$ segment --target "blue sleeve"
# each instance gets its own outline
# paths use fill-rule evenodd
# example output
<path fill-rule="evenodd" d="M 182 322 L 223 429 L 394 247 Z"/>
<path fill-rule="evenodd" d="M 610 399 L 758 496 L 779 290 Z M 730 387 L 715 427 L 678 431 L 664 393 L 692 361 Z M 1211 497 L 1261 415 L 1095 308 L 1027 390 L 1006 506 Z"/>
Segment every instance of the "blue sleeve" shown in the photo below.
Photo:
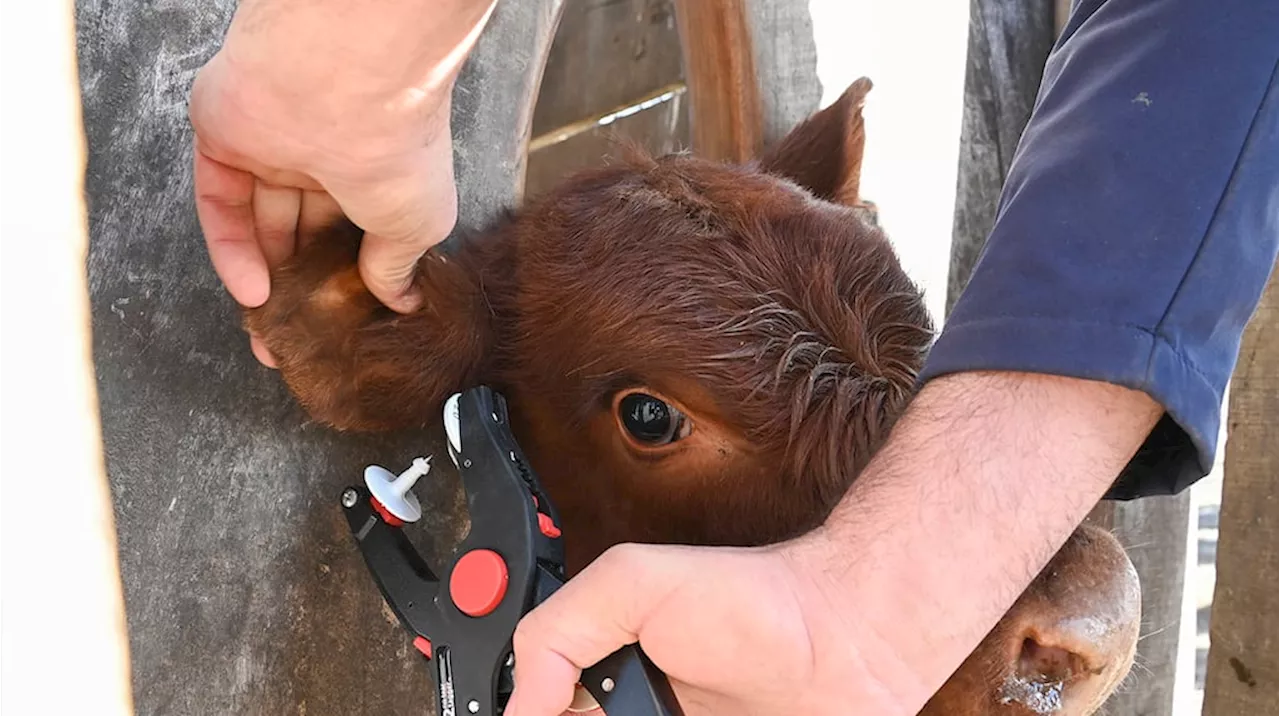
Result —
<path fill-rule="evenodd" d="M 1256 307 L 1277 258 L 1277 2 L 1273 0 L 1079 0 L 1047 63 L 1035 107 L 1012 162 L 993 227 L 971 277 L 931 351 L 920 382 L 948 373 L 978 370 L 1028 371 L 1100 380 L 1143 390 L 1163 405 L 1166 414 L 1106 496 L 1116 499 L 1180 492 L 1212 469 L 1224 393 L 1237 359 L 1243 330 Z"/>

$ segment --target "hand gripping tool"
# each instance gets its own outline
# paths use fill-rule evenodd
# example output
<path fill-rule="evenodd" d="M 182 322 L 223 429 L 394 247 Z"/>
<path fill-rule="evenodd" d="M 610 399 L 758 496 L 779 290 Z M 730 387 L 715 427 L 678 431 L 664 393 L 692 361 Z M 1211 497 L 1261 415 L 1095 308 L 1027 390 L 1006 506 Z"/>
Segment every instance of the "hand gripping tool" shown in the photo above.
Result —
<path fill-rule="evenodd" d="M 520 619 L 564 584 L 563 547 L 558 515 L 510 431 L 505 398 L 484 385 L 454 395 L 445 403 L 444 414 L 449 456 L 457 468 L 465 490 L 471 522 L 469 534 L 455 550 L 438 578 L 402 532 L 403 525 L 421 518 L 421 508 L 410 487 L 430 470 L 430 458 L 419 459 L 399 477 L 377 465 L 365 469 L 365 486 L 348 486 L 340 498 L 352 533 L 367 566 L 384 599 L 413 638 L 415 647 L 433 664 L 438 716 L 473 714 L 495 716 L 503 711 L 513 688 L 514 657 L 511 638 Z M 682 712 L 666 677 L 636 644 L 629 644 L 582 672 L 580 683 L 609 716 L 680 716 Z"/>

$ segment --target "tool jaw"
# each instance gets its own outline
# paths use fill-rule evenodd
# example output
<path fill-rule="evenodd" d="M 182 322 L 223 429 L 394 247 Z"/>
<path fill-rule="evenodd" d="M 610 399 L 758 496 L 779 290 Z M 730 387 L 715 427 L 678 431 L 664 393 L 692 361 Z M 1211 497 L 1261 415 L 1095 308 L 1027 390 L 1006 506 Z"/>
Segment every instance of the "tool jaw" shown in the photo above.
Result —
<path fill-rule="evenodd" d="M 351 531 L 382 595 L 407 630 L 427 641 L 436 672 L 437 702 L 439 714 L 498 713 L 512 689 L 511 637 L 521 617 L 564 581 L 562 539 L 540 530 L 539 510 L 555 524 L 559 519 L 508 427 L 505 399 L 484 385 L 455 395 L 445 405 L 445 420 L 450 452 L 466 494 L 471 529 L 436 576 L 393 519 L 389 522 L 369 488 L 352 486 L 344 490 L 343 505 Z"/>
<path fill-rule="evenodd" d="M 564 553 L 559 516 L 509 429 L 506 399 L 486 386 L 479 386 L 449 398 L 443 413 L 450 452 L 466 493 L 471 529 L 438 575 L 422 558 L 401 529 L 407 520 L 396 514 L 418 517 L 405 494 L 415 481 L 429 471 L 429 459 L 421 459 L 398 477 L 383 468 L 365 472 L 371 488 L 347 486 L 340 501 L 359 549 L 382 595 L 403 626 L 415 635 L 414 644 L 434 665 L 438 716 L 469 714 L 493 716 L 503 711 L 513 688 L 512 636 L 521 618 L 565 583 Z M 636 644 L 629 644 L 582 672 L 582 686 L 610 716 L 673 716 L 683 713 L 667 679 Z"/>

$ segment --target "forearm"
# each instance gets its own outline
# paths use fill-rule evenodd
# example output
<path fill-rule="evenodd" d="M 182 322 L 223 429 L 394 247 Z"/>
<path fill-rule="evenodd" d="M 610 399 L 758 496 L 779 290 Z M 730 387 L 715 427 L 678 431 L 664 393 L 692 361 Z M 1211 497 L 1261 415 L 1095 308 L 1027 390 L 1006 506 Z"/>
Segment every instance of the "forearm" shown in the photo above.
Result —
<path fill-rule="evenodd" d="M 497 0 L 383 0 L 353 3 L 345 0 L 244 0 L 238 7 L 224 46 L 236 62 L 269 71 L 273 76 L 286 77 L 306 87 L 332 87 L 335 80 L 358 85 L 371 95 L 413 88 L 427 93 L 439 89 L 458 69 Z"/>
<path fill-rule="evenodd" d="M 822 565 L 821 584 L 847 628 L 845 640 L 899 704 L 921 706 L 984 637 L 1093 507 L 1160 418 L 1161 407 L 1144 394 L 1108 384 L 1038 375 L 969 373 L 940 379 L 926 386 L 899 423 L 892 436 L 812 541 L 814 563 Z"/>
<path fill-rule="evenodd" d="M 921 379 L 925 386 L 882 449 L 811 544 L 829 564 L 825 588 L 848 621 L 846 640 L 900 704 L 920 705 L 964 659 L 1094 506 L 1126 472 L 1131 478 L 1121 495 L 1177 491 L 1208 470 L 1214 452 L 1221 396 L 1234 364 L 1241 334 L 1276 257 L 1276 48 L 1270 29 L 1276 21 L 1275 4 L 1231 0 L 1224 6 L 1162 0 L 1079 3 L 1046 70 L 1036 108 L 1021 141 L 1002 196 L 999 216 L 969 284 L 932 350 Z"/>
<path fill-rule="evenodd" d="M 1002 370 L 1067 375 L 1124 385 L 1151 394 L 1167 413 L 1137 456 L 1121 473 L 1109 496 L 1128 497 L 1179 492 L 1211 469 L 1220 427 L 1221 402 L 1238 354 L 1241 334 L 1273 267 L 1277 253 L 1276 4 L 1246 0 L 1200 3 L 1171 0 L 1094 0 L 1078 3 L 1058 47 L 1048 61 L 1038 100 L 1008 174 L 996 221 L 969 282 L 930 353 L 922 379 L 971 370 Z"/>
<path fill-rule="evenodd" d="M 235 94 L 216 99 L 224 113 L 239 112 L 255 121 L 264 116 L 294 135 L 287 141 L 311 143 L 314 154 L 336 160 L 346 154 L 344 164 L 358 169 L 404 149 L 407 134 L 436 137 L 447 131 L 452 84 L 488 20 L 497 0 L 384 0 L 356 3 L 339 0 L 245 0 L 238 9 L 213 66 L 235 79 L 215 86 Z"/>

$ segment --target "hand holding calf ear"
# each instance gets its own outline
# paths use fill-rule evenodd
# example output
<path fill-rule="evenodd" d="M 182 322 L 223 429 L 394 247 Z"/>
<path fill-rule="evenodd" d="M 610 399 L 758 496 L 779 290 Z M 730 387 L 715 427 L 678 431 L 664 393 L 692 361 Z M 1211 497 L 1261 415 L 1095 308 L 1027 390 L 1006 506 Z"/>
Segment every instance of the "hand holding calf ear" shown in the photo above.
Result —
<path fill-rule="evenodd" d="M 345 215 L 365 232 L 359 256 L 360 277 L 383 305 L 404 314 L 415 310 L 423 299 L 413 285 L 415 264 L 427 250 L 447 237 L 458 216 L 450 130 L 450 94 L 461 64 L 488 19 L 495 0 L 405 1 L 373 14 L 328 0 L 282 6 L 272 0 L 245 0 L 238 9 L 222 49 L 199 71 L 191 93 L 189 112 L 195 135 L 194 179 L 197 211 L 214 269 L 236 301 L 247 308 L 261 307 L 271 293 L 270 271 L 294 254 L 312 235 Z M 389 30 L 407 25 L 424 28 L 399 42 L 365 43 L 363 37 L 400 37 Z M 264 363 L 275 363 L 265 345 L 255 336 L 254 352 Z"/>

